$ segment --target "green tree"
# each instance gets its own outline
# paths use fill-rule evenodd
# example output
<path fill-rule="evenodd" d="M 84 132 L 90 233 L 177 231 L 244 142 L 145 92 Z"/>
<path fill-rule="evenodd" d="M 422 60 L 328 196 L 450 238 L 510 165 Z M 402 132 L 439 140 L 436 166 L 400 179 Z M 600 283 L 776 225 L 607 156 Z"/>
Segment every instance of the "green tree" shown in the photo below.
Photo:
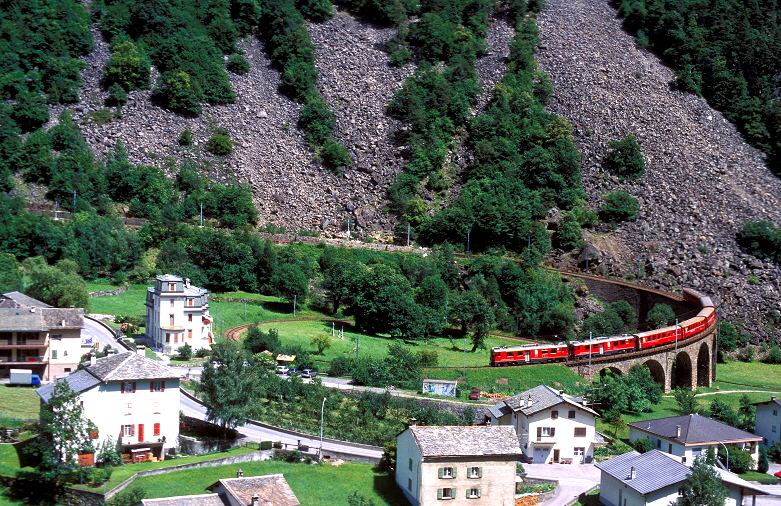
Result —
<path fill-rule="evenodd" d="M 704 505 L 713 506 L 723 506 L 728 495 L 728 490 L 722 483 L 720 476 L 710 463 L 708 463 L 706 458 L 700 457 L 695 459 L 691 469 L 691 473 L 680 489 L 680 496 L 676 503 L 679 506 L 700 506 Z"/>
<path fill-rule="evenodd" d="M 681 415 L 695 414 L 699 412 L 698 401 L 697 403 L 696 397 L 697 391 L 686 388 L 676 387 L 673 392 L 674 397 L 678 405 L 678 410 Z"/>
<path fill-rule="evenodd" d="M 604 196 L 604 204 L 600 207 L 599 214 L 602 219 L 609 222 L 634 221 L 639 217 L 639 203 L 634 197 L 624 190 L 617 190 Z"/>
<path fill-rule="evenodd" d="M 253 405 L 246 400 L 257 398 L 260 392 L 261 384 L 257 379 L 253 368 L 247 364 L 245 355 L 241 351 L 237 344 L 231 341 L 223 341 L 212 346 L 213 353 L 206 362 L 200 380 L 196 385 L 196 389 L 207 408 L 207 420 L 219 424 L 226 436 L 228 430 L 246 422 Z"/>
<path fill-rule="evenodd" d="M 737 413 L 739 420 L 738 428 L 739 428 L 748 432 L 754 432 L 754 428 L 756 416 L 756 408 L 747 394 L 743 394 L 739 400 L 739 408 Z"/>
<path fill-rule="evenodd" d="M 190 75 L 185 71 L 180 69 L 176 71 L 170 71 L 162 74 L 158 80 L 157 86 L 153 92 L 153 98 L 159 101 L 166 107 L 173 111 L 188 115 L 197 115 L 201 113 L 201 103 L 204 99 L 203 93 L 198 82 L 192 79 Z"/>
<path fill-rule="evenodd" d="M 612 408 L 603 413 L 603 422 L 613 427 L 614 429 L 614 440 L 618 437 L 618 432 L 623 430 L 627 425 L 627 424 L 622 415 L 620 409 Z"/>
<path fill-rule="evenodd" d="M 759 450 L 759 456 L 757 466 L 757 471 L 761 473 L 767 473 L 769 469 L 769 463 L 768 454 L 766 449 L 764 445 L 760 445 Z"/>
<path fill-rule="evenodd" d="M 97 431 L 96 426 L 84 416 L 83 408 L 79 400 L 79 393 L 73 390 L 67 381 L 59 381 L 54 384 L 50 399 L 41 405 L 40 420 L 36 428 L 37 436 L 27 447 L 27 452 L 41 459 L 37 471 L 44 480 L 57 486 L 62 485 L 67 478 L 70 472 L 78 468 L 78 455 L 85 452 L 93 453 L 95 449 L 91 435 Z"/>
<path fill-rule="evenodd" d="M 311 337 L 310 342 L 317 350 L 317 355 L 323 355 L 325 350 L 331 347 L 332 343 L 331 336 L 324 334 L 317 334 Z"/>
<path fill-rule="evenodd" d="M 727 404 L 716 397 L 711 403 L 709 409 L 710 418 L 734 427 L 739 425 L 739 419 L 737 413 Z"/>
<path fill-rule="evenodd" d="M 129 39 L 123 37 L 111 42 L 111 57 L 107 62 L 104 71 L 104 80 L 107 86 L 116 84 L 126 91 L 137 89 L 148 89 L 150 85 L 151 62 L 141 47 Z"/>
<path fill-rule="evenodd" d="M 6 293 L 21 290 L 23 285 L 23 278 L 21 268 L 21 264 L 17 261 L 15 256 L 9 253 L 0 252 L 0 293 Z"/>
<path fill-rule="evenodd" d="M 141 486 L 136 486 L 134 487 L 123 491 L 116 495 L 108 502 L 109 506 L 137 506 L 146 496 L 146 492 Z"/>
<path fill-rule="evenodd" d="M 255 324 L 250 326 L 242 346 L 252 355 L 265 351 L 276 352 L 280 346 L 277 329 L 269 329 L 266 333 L 261 329 L 259 325 Z"/>
<path fill-rule="evenodd" d="M 471 338 L 472 342 L 472 352 L 484 347 L 484 340 L 494 322 L 494 314 L 485 298 L 475 290 L 467 290 L 454 297 L 453 306 L 451 315 L 460 323 L 462 335 L 466 335 L 467 331 L 471 327 L 473 331 Z"/>
<path fill-rule="evenodd" d="M 178 355 L 180 360 L 188 361 L 192 358 L 193 354 L 193 349 L 187 342 L 178 348 Z"/>
<path fill-rule="evenodd" d="M 656 303 L 648 313 L 647 317 L 647 321 L 649 325 L 649 328 L 660 328 L 672 324 L 675 318 L 675 314 L 669 305 L 662 303 Z"/>
<path fill-rule="evenodd" d="M 37 93 L 29 92 L 22 92 L 16 96 L 16 104 L 12 107 L 11 115 L 16 124 L 24 132 L 32 131 L 40 127 L 49 120 L 49 109 L 43 96 Z"/>
<path fill-rule="evenodd" d="M 229 136 L 227 135 L 215 133 L 208 139 L 206 146 L 207 151 L 218 156 L 224 156 L 230 154 L 233 149 L 233 144 Z"/>
<path fill-rule="evenodd" d="M 88 308 L 89 298 L 86 283 L 75 271 L 75 262 L 62 260 L 52 267 L 44 262 L 31 262 L 29 260 L 24 262 L 31 283 L 26 289 L 26 294 L 53 306 L 62 308 L 75 307 Z"/>
<path fill-rule="evenodd" d="M 608 152 L 606 158 L 606 163 L 609 170 L 623 179 L 634 179 L 639 177 L 643 174 L 645 167 L 642 152 L 638 143 L 634 135 L 629 135 L 623 139 L 616 141 L 610 141 L 608 144 Z"/>
<path fill-rule="evenodd" d="M 633 444 L 634 449 L 640 453 L 645 453 L 649 451 L 653 450 L 653 444 L 649 437 L 642 437 L 635 440 Z"/>

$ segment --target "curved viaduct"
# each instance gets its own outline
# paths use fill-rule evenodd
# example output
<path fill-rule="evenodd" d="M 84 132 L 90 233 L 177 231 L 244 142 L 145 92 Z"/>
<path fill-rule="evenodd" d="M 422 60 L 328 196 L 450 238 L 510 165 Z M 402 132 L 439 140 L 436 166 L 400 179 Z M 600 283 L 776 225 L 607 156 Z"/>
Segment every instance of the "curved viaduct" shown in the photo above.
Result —
<path fill-rule="evenodd" d="M 687 339 L 652 349 L 619 355 L 607 356 L 592 356 L 590 361 L 582 360 L 566 364 L 572 370 L 590 381 L 609 370 L 627 375 L 631 366 L 641 364 L 647 366 L 654 380 L 663 387 L 664 392 L 669 392 L 672 388 L 679 387 L 694 389 L 700 386 L 710 387 L 715 377 L 718 323 L 701 333 Z M 621 281 L 615 281 L 585 274 L 559 271 L 564 276 L 578 277 L 585 283 L 591 293 L 604 302 L 614 302 L 618 300 L 625 300 L 633 305 L 641 321 L 645 319 L 649 310 L 655 303 L 660 302 L 670 305 L 678 316 L 685 316 L 687 312 L 691 313 L 692 307 L 684 302 L 683 298 L 679 295 L 636 285 Z"/>

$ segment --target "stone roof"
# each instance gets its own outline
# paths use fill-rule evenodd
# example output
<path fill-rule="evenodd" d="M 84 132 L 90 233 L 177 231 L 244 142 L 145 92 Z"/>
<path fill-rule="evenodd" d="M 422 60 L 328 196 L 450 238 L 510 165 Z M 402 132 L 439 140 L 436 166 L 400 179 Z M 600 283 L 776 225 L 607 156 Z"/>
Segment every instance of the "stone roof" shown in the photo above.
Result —
<path fill-rule="evenodd" d="M 686 415 L 634 422 L 627 425 L 642 432 L 654 435 L 666 440 L 673 441 L 686 446 L 707 444 L 720 442 L 725 443 L 755 441 L 759 441 L 763 439 L 756 435 L 697 414 Z M 680 425 L 680 437 L 676 434 Z"/>
<path fill-rule="evenodd" d="M 87 366 L 85 370 L 103 382 L 112 381 L 139 380 L 149 379 L 151 380 L 164 379 L 178 379 L 179 375 L 174 373 L 167 367 L 162 365 L 158 362 L 141 356 L 133 352 L 129 352 L 98 359 L 94 365 Z"/>
<path fill-rule="evenodd" d="M 528 417 L 533 414 L 553 407 L 559 404 L 564 403 L 583 410 L 597 417 L 598 413 L 584 404 L 582 398 L 574 397 L 545 385 L 540 385 L 522 393 L 500 402 L 496 405 L 504 404 L 514 411 L 519 411 Z"/>
<path fill-rule="evenodd" d="M 412 426 L 408 429 L 412 434 L 415 442 L 423 457 L 458 457 L 481 456 L 513 456 L 522 454 L 515 429 L 511 426 Z"/>
<path fill-rule="evenodd" d="M 756 493 L 752 494 L 746 494 L 744 490 L 744 495 L 774 495 L 778 496 L 779 494 L 771 488 L 772 489 L 767 489 L 745 480 L 737 475 L 724 469 L 714 466 L 715 470 L 720 477 L 723 483 L 750 490 Z"/>
<path fill-rule="evenodd" d="M 217 493 L 205 494 L 152 499 L 142 499 L 141 506 L 230 506 L 228 502 L 223 500 Z"/>
<path fill-rule="evenodd" d="M 597 468 L 641 494 L 645 495 L 650 493 L 685 481 L 691 472 L 690 468 L 676 459 L 658 450 L 653 450 L 643 454 L 633 451 L 617 456 L 596 464 Z M 635 477 L 631 477 L 632 467 L 635 471 Z"/>
<path fill-rule="evenodd" d="M 29 308 L 0 308 L 0 331 L 14 331 L 41 332 L 46 330 L 41 311 L 36 309 L 33 313 Z"/>
<path fill-rule="evenodd" d="M 43 316 L 43 321 L 49 330 L 84 328 L 84 313 L 82 308 L 43 308 L 40 311 Z"/>
<path fill-rule="evenodd" d="M 222 479 L 206 488 L 210 490 L 216 490 L 221 485 L 236 503 L 243 505 L 251 505 L 253 496 L 258 496 L 260 506 L 298 506 L 300 503 L 282 474 Z"/>
<path fill-rule="evenodd" d="M 27 308 L 31 307 L 44 308 L 51 308 L 52 306 L 41 301 L 28 296 L 18 291 L 4 293 L 0 298 L 0 307 L 6 307 Z"/>
<path fill-rule="evenodd" d="M 80 370 L 65 377 L 58 381 L 67 381 L 69 384 L 72 390 L 81 393 L 96 385 L 100 384 L 100 380 L 85 370 Z M 54 388 L 57 382 L 53 382 L 37 389 L 36 392 L 44 402 L 48 402 L 54 392 Z"/>
<path fill-rule="evenodd" d="M 488 411 L 497 419 L 508 414 L 512 413 L 512 409 L 507 406 L 503 401 L 497 404 L 488 408 Z"/>

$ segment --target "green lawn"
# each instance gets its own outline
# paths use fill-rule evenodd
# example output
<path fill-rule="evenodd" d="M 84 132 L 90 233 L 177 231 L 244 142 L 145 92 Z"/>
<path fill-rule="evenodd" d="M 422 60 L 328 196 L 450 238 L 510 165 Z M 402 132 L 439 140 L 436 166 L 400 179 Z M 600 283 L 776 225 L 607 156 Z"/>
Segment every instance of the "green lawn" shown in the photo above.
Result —
<path fill-rule="evenodd" d="M 423 372 L 430 378 L 456 380 L 463 377 L 466 381 L 466 387 L 461 388 L 462 396 L 466 396 L 470 388 L 478 388 L 484 391 L 516 394 L 544 383 L 554 388 L 560 388 L 574 394 L 583 386 L 587 384 L 586 380 L 564 366 L 551 364 L 530 366 L 472 369 L 467 369 L 465 376 L 462 370 L 436 370 L 428 369 Z"/>
<path fill-rule="evenodd" d="M 140 317 L 144 317 L 147 285 L 143 284 L 134 284 L 124 293 L 114 296 L 104 296 L 91 298 L 89 312 L 98 314 L 125 315 Z M 112 287 L 107 287 L 102 284 L 88 283 L 88 291 L 93 291 L 117 288 L 116 286 Z"/>
<path fill-rule="evenodd" d="M 581 494 L 578 499 L 572 506 L 600 506 L 599 497 L 600 490 L 598 488 L 586 494 Z"/>
<path fill-rule="evenodd" d="M 0 385 L 0 424 L 8 424 L 15 420 L 19 422 L 29 420 L 38 420 L 39 416 L 40 403 L 40 399 L 32 387 L 25 387 L 21 386 L 11 387 L 4 385 Z"/>
<path fill-rule="evenodd" d="M 245 476 L 252 476 L 282 473 L 302 505 L 347 504 L 348 495 L 356 490 L 368 499 L 373 500 L 376 506 L 408 504 L 391 477 L 371 464 L 346 463 L 340 466 L 295 464 L 278 461 L 262 461 L 182 471 L 172 474 L 145 477 L 137 479 L 133 484 L 144 488 L 147 498 L 153 498 L 206 493 L 205 487 L 214 483 L 220 479 L 235 477 L 237 469 L 242 469 Z"/>
<path fill-rule="evenodd" d="M 777 391 L 781 391 L 781 365 L 771 364 L 766 364 L 759 362 L 746 363 L 737 361 L 731 361 L 725 364 L 717 364 L 716 385 L 722 388 L 736 389 L 740 388 L 732 384 L 728 387 L 719 382 L 727 382 L 750 386 L 757 389 L 772 389 Z"/>

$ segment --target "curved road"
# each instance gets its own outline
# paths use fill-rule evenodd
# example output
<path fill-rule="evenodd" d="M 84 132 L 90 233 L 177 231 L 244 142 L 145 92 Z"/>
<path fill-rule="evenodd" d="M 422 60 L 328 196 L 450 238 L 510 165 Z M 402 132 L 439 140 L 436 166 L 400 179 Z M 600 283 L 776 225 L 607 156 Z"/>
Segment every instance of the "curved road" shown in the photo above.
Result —
<path fill-rule="evenodd" d="M 241 434 L 253 441 L 279 441 L 283 443 L 295 445 L 299 443 L 309 445 L 313 450 L 320 447 L 319 438 L 305 437 L 300 437 L 249 423 L 236 428 Z M 326 454 L 330 451 L 348 454 L 371 459 L 381 459 L 383 450 L 375 450 L 330 442 L 323 441 L 323 450 Z M 183 393 L 180 393 L 180 409 L 186 416 L 206 420 L 206 407 Z"/>

